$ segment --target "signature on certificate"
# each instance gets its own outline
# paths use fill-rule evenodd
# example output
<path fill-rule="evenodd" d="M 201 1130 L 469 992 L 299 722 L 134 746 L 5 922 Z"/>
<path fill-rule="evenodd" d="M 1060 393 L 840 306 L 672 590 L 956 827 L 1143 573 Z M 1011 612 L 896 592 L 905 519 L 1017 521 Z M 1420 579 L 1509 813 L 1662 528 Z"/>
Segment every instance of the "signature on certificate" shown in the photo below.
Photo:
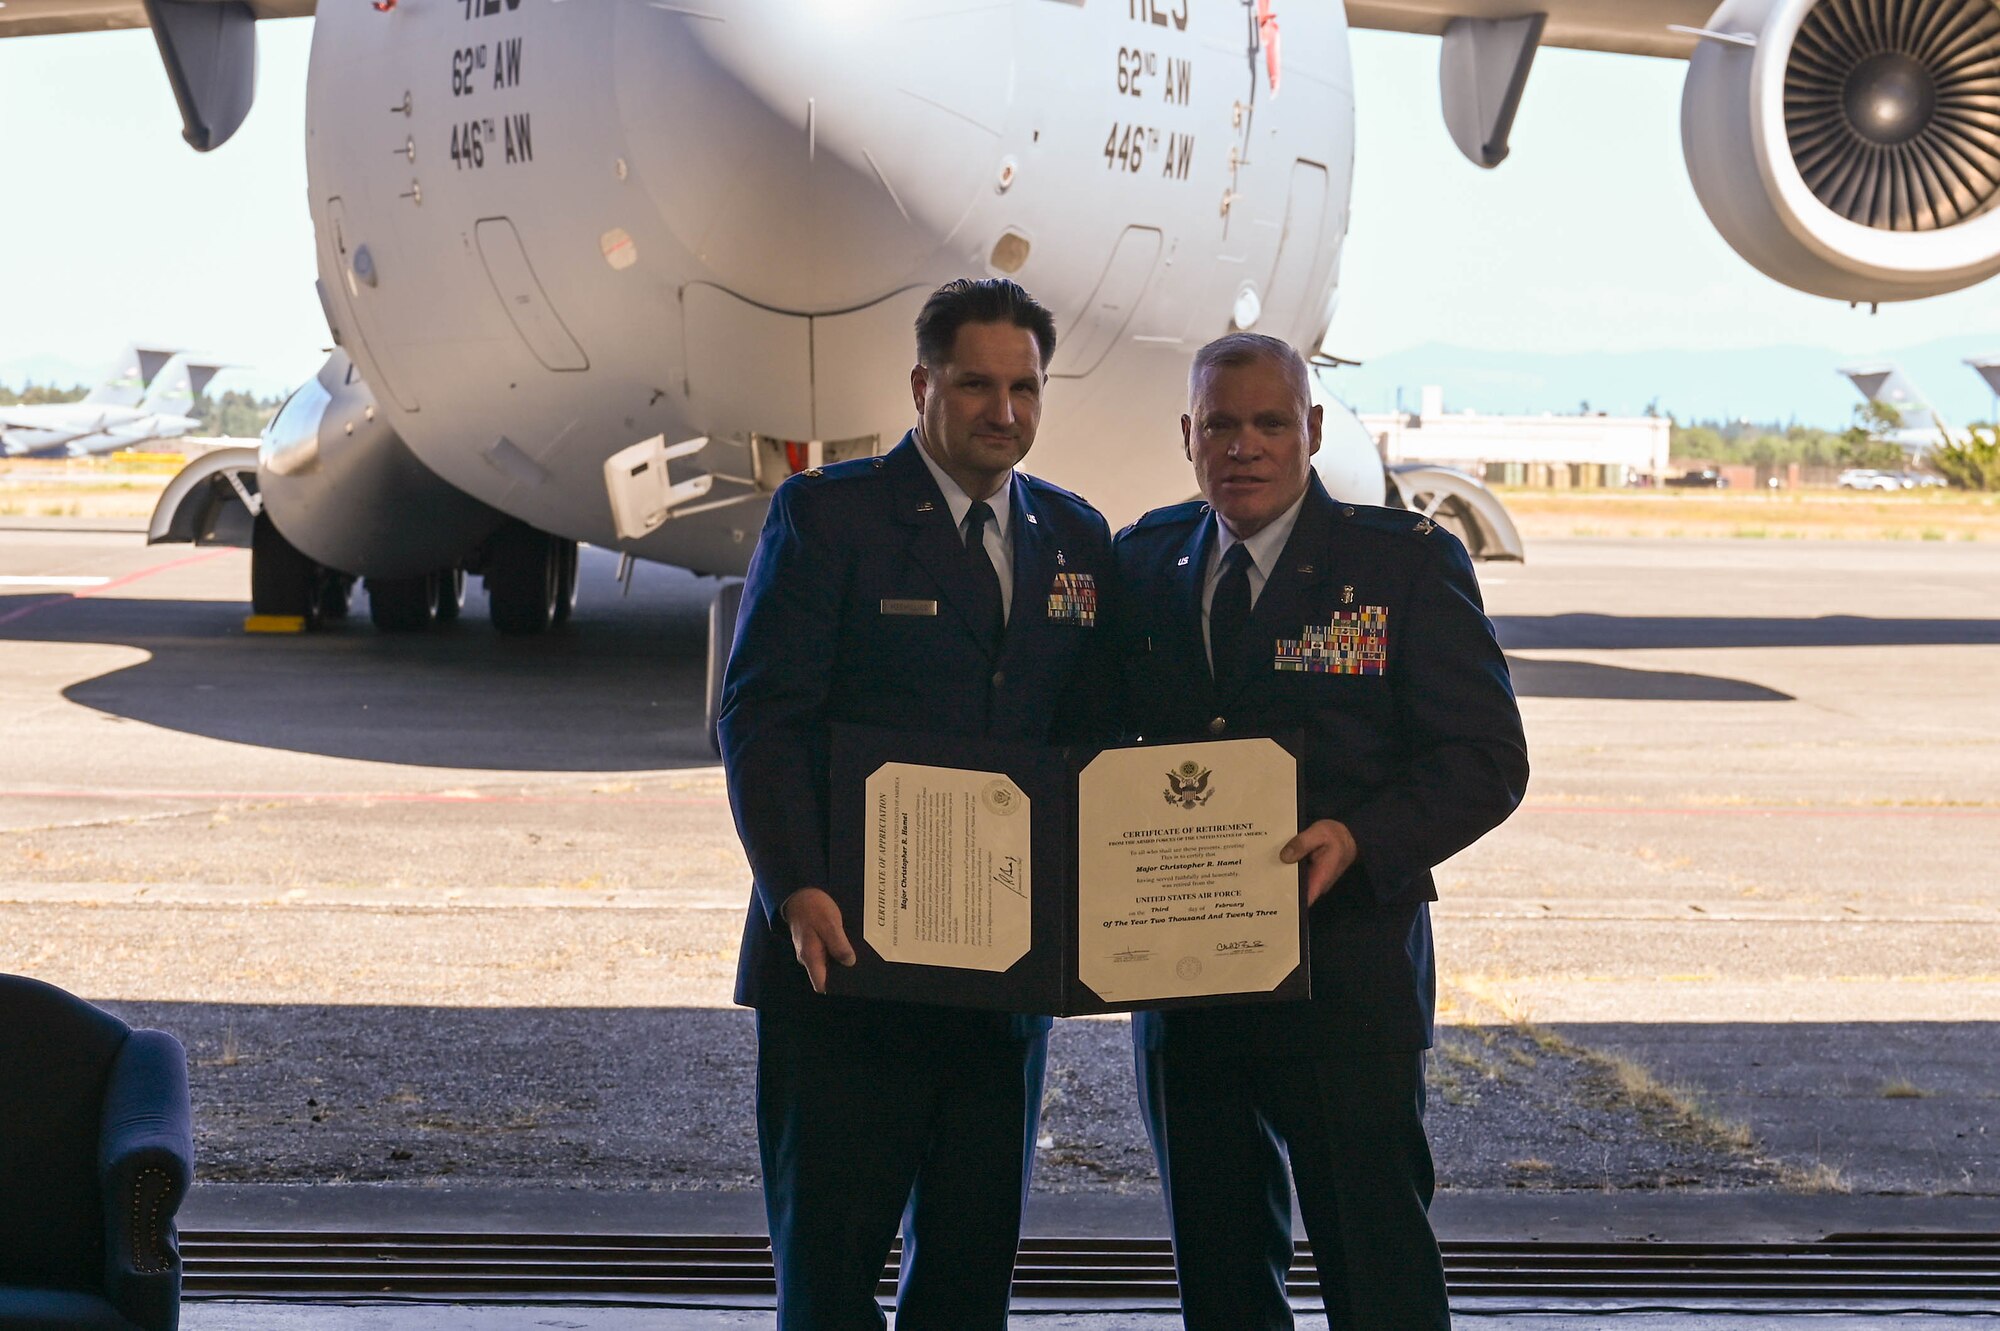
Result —
<path fill-rule="evenodd" d="M 994 885 L 1004 888 L 1017 896 L 1023 896 L 1020 871 L 1021 857 L 1017 855 L 997 856 L 996 866 L 990 878 Z"/>

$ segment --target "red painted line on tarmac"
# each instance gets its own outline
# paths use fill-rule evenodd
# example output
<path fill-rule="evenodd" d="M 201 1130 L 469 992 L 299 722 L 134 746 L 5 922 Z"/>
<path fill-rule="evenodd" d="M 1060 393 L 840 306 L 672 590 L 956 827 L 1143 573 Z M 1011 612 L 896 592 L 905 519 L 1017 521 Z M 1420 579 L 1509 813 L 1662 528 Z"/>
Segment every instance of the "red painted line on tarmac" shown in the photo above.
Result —
<path fill-rule="evenodd" d="M 293 792 L 163 790 L 0 790 L 0 799 L 26 799 L 230 802 L 235 803 L 354 803 L 568 805 L 616 803 L 630 805 L 718 807 L 727 805 L 726 797 L 593 795 L 581 796 L 490 795 L 441 792 Z"/>
<path fill-rule="evenodd" d="M 1559 814 L 1712 817 L 1897 818 L 2000 818 L 2000 809 L 1935 809 L 1913 808 L 1860 809 L 1797 807 L 1772 807 L 1570 806 L 1523 804 L 1517 812 Z"/>
<path fill-rule="evenodd" d="M 207 562 L 238 553 L 235 547 L 185 557 L 116 578 L 96 587 L 49 597 L 16 609 L 0 617 L 0 627 L 45 609 L 79 599 L 100 596 L 169 570 Z"/>

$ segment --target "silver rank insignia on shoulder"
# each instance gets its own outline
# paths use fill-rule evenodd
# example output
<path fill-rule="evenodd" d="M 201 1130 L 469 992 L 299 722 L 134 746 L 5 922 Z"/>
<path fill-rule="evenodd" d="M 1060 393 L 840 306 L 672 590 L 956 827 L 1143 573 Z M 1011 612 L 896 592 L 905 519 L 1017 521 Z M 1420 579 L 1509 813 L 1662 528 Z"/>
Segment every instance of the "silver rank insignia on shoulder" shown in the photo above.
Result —
<path fill-rule="evenodd" d="M 880 470 L 884 465 L 884 459 L 880 457 L 876 457 L 872 463 L 873 469 Z"/>
<path fill-rule="evenodd" d="M 1434 530 L 1435 524 L 1427 516 L 1419 519 L 1414 529 L 1415 533 L 1419 535 L 1428 535 Z"/>
<path fill-rule="evenodd" d="M 805 470 L 802 474 L 809 478 L 818 478 L 823 476 L 823 469 L 818 467 L 813 467 Z"/>
<path fill-rule="evenodd" d="M 1353 585 L 1343 585 L 1342 589 L 1341 600 L 1342 604 L 1353 604 L 1355 599 L 1354 590 Z"/>

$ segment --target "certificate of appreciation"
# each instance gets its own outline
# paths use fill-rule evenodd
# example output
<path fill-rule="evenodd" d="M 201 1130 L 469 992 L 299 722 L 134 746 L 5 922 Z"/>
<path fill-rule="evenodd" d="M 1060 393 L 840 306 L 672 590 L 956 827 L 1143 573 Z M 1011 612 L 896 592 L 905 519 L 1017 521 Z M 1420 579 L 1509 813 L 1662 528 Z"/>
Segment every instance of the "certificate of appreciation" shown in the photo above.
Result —
<path fill-rule="evenodd" d="M 1080 750 L 924 733 L 836 726 L 831 754 L 829 884 L 857 950 L 856 966 L 830 968 L 829 993 L 1005 1011 L 1061 1015 L 1198 1004 L 1308 998 L 1302 875 L 1277 856 L 1297 828 L 1297 756 L 1278 738 L 1251 738 Z"/>
<path fill-rule="evenodd" d="M 1002 774 L 891 762 L 869 774 L 864 793 L 872 817 L 864 875 L 866 895 L 863 938 L 886 961 L 1004 972 L 1028 952 L 1031 941 L 1030 801 Z"/>

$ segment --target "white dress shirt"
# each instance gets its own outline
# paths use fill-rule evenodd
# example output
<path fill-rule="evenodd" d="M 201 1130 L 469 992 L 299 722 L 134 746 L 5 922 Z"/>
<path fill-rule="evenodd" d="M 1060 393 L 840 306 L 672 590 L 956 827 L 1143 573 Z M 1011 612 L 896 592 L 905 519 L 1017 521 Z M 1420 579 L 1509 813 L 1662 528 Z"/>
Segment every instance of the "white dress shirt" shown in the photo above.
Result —
<path fill-rule="evenodd" d="M 1011 470 L 1000 489 L 985 501 L 993 511 L 994 519 L 983 528 L 983 543 L 999 583 L 1003 608 L 1003 623 L 1007 622 L 1011 609 L 1013 547 L 1011 536 L 1011 490 L 1014 477 Z M 919 440 L 917 450 L 943 495 L 959 537 L 963 541 L 966 516 L 975 501 L 938 465 Z"/>
<path fill-rule="evenodd" d="M 1246 572 L 1253 609 L 1295 526 L 1305 498 L 1303 493 L 1287 510 L 1246 540 L 1239 541 L 1216 514 L 1210 515 L 1216 529 L 1206 563 L 1201 605 L 1204 641 L 1213 671 L 1213 656 L 1209 625 L 1211 603 L 1222 573 L 1222 561 L 1232 547 L 1240 543 L 1245 546 L 1251 562 Z"/>

